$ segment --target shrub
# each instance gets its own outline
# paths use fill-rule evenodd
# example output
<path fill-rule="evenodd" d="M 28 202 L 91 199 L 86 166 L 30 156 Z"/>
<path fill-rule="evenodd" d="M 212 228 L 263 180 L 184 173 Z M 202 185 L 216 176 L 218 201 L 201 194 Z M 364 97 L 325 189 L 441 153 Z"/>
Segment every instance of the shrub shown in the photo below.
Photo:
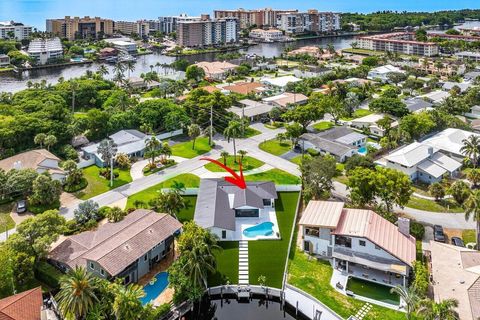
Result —
<path fill-rule="evenodd" d="M 413 267 L 414 279 L 411 285 L 416 291 L 417 293 L 420 297 L 424 297 L 427 295 L 429 283 L 429 277 L 428 270 L 425 264 L 420 261 L 416 261 L 413 263 Z"/>
<path fill-rule="evenodd" d="M 77 152 L 71 145 L 67 144 L 63 146 L 60 151 L 60 156 L 61 156 L 67 160 L 73 160 L 77 162 L 79 157 Z"/>
<path fill-rule="evenodd" d="M 40 261 L 35 265 L 34 274 L 36 279 L 54 289 L 58 288 L 59 286 L 59 280 L 62 275 L 63 275 L 61 272 L 51 265 L 44 261 Z"/>
<path fill-rule="evenodd" d="M 110 179 L 110 168 L 102 168 L 100 171 L 100 175 L 106 179 Z M 114 179 L 118 178 L 119 174 L 118 172 L 114 170 Z"/>
<path fill-rule="evenodd" d="M 65 185 L 63 190 L 69 193 L 73 193 L 82 190 L 87 187 L 88 183 L 87 179 L 83 178 L 82 178 L 81 182 L 78 184 L 70 186 L 71 185 Z"/>
<path fill-rule="evenodd" d="M 317 156 L 321 153 L 320 152 L 314 149 L 310 148 L 308 148 L 307 151 L 308 154 L 312 156 Z"/>
<path fill-rule="evenodd" d="M 410 226 L 410 234 L 413 236 L 418 240 L 424 239 L 423 238 L 425 232 L 425 229 L 423 225 L 415 221 L 411 221 Z"/>
<path fill-rule="evenodd" d="M 161 317 L 167 314 L 171 309 L 171 305 L 167 303 L 165 303 L 156 308 L 156 315 L 157 317 Z"/>

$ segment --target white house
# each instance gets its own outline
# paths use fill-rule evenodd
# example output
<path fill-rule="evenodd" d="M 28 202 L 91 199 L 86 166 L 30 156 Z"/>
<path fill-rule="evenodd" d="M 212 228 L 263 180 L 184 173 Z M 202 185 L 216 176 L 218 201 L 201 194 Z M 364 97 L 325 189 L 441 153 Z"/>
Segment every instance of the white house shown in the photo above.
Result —
<path fill-rule="evenodd" d="M 260 82 L 271 87 L 278 89 L 284 90 L 288 83 L 293 83 L 298 82 L 303 80 L 294 76 L 280 76 L 282 77 L 271 78 L 267 77 L 261 78 Z"/>
<path fill-rule="evenodd" d="M 389 73 L 404 73 L 406 72 L 397 67 L 390 65 L 386 65 L 384 66 L 377 67 L 372 69 L 368 72 L 367 79 L 374 80 L 378 80 L 385 83 L 390 81 L 388 77 Z"/>
<path fill-rule="evenodd" d="M 61 42 L 59 38 L 43 39 L 35 39 L 31 41 L 28 48 L 28 52 L 29 56 L 39 64 L 43 65 L 51 61 L 57 60 L 63 58 L 63 47 Z"/>
<path fill-rule="evenodd" d="M 0 168 L 7 172 L 13 169 L 19 170 L 24 169 L 34 169 L 37 173 L 49 172 L 52 178 L 56 180 L 63 181 L 66 176 L 65 172 L 61 169 L 59 165 L 60 159 L 45 149 L 39 149 L 37 150 L 33 150 L 21 153 L 11 157 L 1 160 L 0 161 Z"/>
<path fill-rule="evenodd" d="M 440 90 L 437 90 L 423 95 L 419 97 L 428 101 L 436 105 L 440 104 L 446 100 L 444 99 L 446 99 L 452 95 L 449 92 Z"/>
<path fill-rule="evenodd" d="M 383 114 L 380 114 L 374 113 L 376 114 L 371 114 L 366 116 L 354 119 L 350 123 L 351 126 L 358 129 L 364 129 L 368 128 L 371 133 L 378 136 L 382 137 L 385 133 L 384 129 L 378 126 L 377 122 L 382 119 L 387 115 Z M 390 116 L 388 116 L 394 120 L 391 124 L 392 129 L 393 128 L 398 126 L 398 122 Z"/>
<path fill-rule="evenodd" d="M 400 218 L 398 227 L 370 210 L 344 208 L 344 202 L 322 201 L 310 201 L 299 222 L 303 250 L 313 255 L 320 256 L 332 259 L 334 268 L 347 277 L 353 277 L 393 287 L 397 285 L 406 286 L 410 270 L 416 258 L 415 238 L 409 234 L 409 220 Z"/>

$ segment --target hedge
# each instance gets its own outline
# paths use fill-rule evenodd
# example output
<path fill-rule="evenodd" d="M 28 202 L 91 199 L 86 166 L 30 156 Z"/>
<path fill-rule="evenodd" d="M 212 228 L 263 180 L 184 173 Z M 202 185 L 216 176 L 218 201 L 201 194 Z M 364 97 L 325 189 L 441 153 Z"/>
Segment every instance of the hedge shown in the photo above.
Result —
<path fill-rule="evenodd" d="M 51 265 L 44 261 L 40 261 L 36 264 L 34 272 L 35 274 L 35 278 L 41 282 L 44 283 L 53 289 L 55 289 L 59 287 L 59 278 L 64 275 L 61 272 Z"/>

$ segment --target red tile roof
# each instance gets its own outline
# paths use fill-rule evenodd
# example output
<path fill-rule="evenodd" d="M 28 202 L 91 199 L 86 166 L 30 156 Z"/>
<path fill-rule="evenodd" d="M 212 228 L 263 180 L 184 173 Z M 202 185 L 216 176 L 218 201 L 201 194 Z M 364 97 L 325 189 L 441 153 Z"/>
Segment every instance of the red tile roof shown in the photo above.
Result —
<path fill-rule="evenodd" d="M 0 320 L 41 320 L 41 310 L 43 302 L 41 286 L 36 288 L 26 291 L 0 300 Z"/>

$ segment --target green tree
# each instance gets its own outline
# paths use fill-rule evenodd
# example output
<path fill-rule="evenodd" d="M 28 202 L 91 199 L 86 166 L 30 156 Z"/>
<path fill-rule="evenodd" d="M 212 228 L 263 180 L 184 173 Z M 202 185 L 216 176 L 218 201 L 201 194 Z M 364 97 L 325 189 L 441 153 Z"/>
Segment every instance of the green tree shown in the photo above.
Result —
<path fill-rule="evenodd" d="M 88 200 L 83 202 L 82 202 L 77 206 L 79 207 L 74 210 L 74 218 L 77 223 L 81 225 L 85 224 L 86 223 L 91 220 L 98 220 L 99 216 L 99 207 L 98 203 L 97 203 L 92 200 Z"/>
<path fill-rule="evenodd" d="M 194 151 L 195 147 L 195 143 L 198 136 L 200 136 L 201 132 L 201 127 L 196 124 L 191 124 L 188 128 L 188 133 L 189 137 L 193 139 L 192 148 Z"/>
<path fill-rule="evenodd" d="M 476 238 L 477 246 L 479 246 L 480 244 L 480 190 L 474 190 L 466 200 L 464 204 L 465 212 L 465 218 L 466 220 L 470 219 L 471 216 L 475 222 L 476 220 Z"/>
<path fill-rule="evenodd" d="M 83 171 L 77 167 L 77 163 L 75 161 L 71 160 L 67 160 L 62 164 L 62 168 L 66 171 L 66 185 L 71 187 L 79 185 L 84 178 Z"/>
<path fill-rule="evenodd" d="M 429 281 L 429 275 L 428 270 L 425 264 L 421 261 L 417 261 L 419 260 L 413 262 L 413 273 L 414 275 L 413 280 L 410 286 L 414 289 L 417 294 L 420 298 L 426 297 L 427 293 L 428 293 Z"/>
<path fill-rule="evenodd" d="M 164 212 L 177 218 L 177 215 L 181 210 L 186 208 L 186 202 L 179 191 L 175 190 L 160 192 L 155 199 L 154 199 L 149 203 L 153 208 L 155 210 L 160 212 Z"/>
<path fill-rule="evenodd" d="M 467 173 L 467 179 L 472 183 L 474 187 L 476 187 L 480 181 L 480 169 L 477 169 L 476 168 L 469 170 Z"/>
<path fill-rule="evenodd" d="M 145 145 L 147 150 L 146 152 L 146 156 L 148 156 L 151 158 L 150 165 L 153 166 L 155 165 L 155 158 L 159 152 L 159 149 L 161 145 L 161 141 L 159 140 L 154 136 L 153 136 L 145 141 Z"/>
<path fill-rule="evenodd" d="M 106 213 L 106 217 L 108 220 L 109 221 L 115 223 L 121 221 L 126 216 L 126 212 L 120 208 L 116 206 L 114 206 L 114 207 L 107 211 Z"/>
<path fill-rule="evenodd" d="M 459 205 L 463 205 L 463 204 L 470 194 L 470 189 L 468 184 L 461 180 L 456 180 L 458 181 L 453 182 L 450 187 L 449 186 L 448 192 L 454 199 Z"/>
<path fill-rule="evenodd" d="M 240 162 L 243 166 L 243 162 L 244 158 L 248 152 L 244 150 L 239 150 L 238 153 L 240 156 Z"/>
<path fill-rule="evenodd" d="M 380 98 L 373 100 L 369 105 L 370 110 L 383 113 L 387 113 L 398 117 L 402 117 L 408 114 L 409 111 L 405 104 L 398 98 L 380 97 Z"/>
<path fill-rule="evenodd" d="M 14 279 L 14 272 L 15 268 L 14 261 L 14 256 L 15 252 L 8 247 L 10 246 L 4 245 L 0 245 L 0 264 L 2 267 L 2 271 L 0 274 L 0 298 L 6 297 L 14 294 L 16 290 L 16 282 Z"/>
<path fill-rule="evenodd" d="M 222 151 L 220 154 L 220 156 L 221 156 L 223 160 L 223 164 L 226 165 L 227 163 L 227 159 L 229 155 L 230 154 L 226 151 Z"/>
<path fill-rule="evenodd" d="M 478 165 L 478 161 L 480 153 L 480 137 L 476 136 L 478 135 L 472 135 L 462 141 L 463 146 L 461 147 L 460 152 L 466 156 L 467 160 L 471 162 L 474 168 Z"/>
<path fill-rule="evenodd" d="M 287 121 L 292 122 L 296 122 L 303 126 L 303 131 L 306 131 L 308 126 L 314 121 L 323 118 L 324 114 L 321 109 L 317 106 L 312 104 L 308 104 L 306 105 L 301 105 L 294 108 L 284 113 L 282 117 Z"/>
<path fill-rule="evenodd" d="M 375 197 L 377 192 L 376 179 L 376 172 L 371 168 L 366 168 L 358 167 L 348 171 L 348 181 L 347 186 L 349 190 L 349 196 L 352 203 L 356 206 L 363 207 L 375 201 Z"/>
<path fill-rule="evenodd" d="M 418 314 L 424 318 L 421 319 L 430 320 L 455 320 L 459 319 L 459 313 L 455 310 L 458 306 L 458 300 L 454 299 L 448 299 L 439 301 L 441 302 L 436 302 L 430 299 L 425 299 L 419 302 Z"/>
<path fill-rule="evenodd" d="M 49 149 L 50 151 L 50 147 L 51 147 L 57 143 L 57 138 L 53 135 L 47 135 L 44 140 L 44 143 L 48 151 Z"/>
<path fill-rule="evenodd" d="M 410 288 L 406 288 L 401 286 L 398 286 L 391 289 L 391 292 L 394 293 L 398 294 L 405 304 L 406 317 L 408 320 L 412 319 L 412 316 L 417 308 L 418 308 L 419 298 L 417 294 L 414 289 Z"/>
<path fill-rule="evenodd" d="M 191 65 L 186 68 L 186 79 L 195 81 L 199 81 L 205 77 L 205 71 L 201 68 L 195 65 Z"/>
<path fill-rule="evenodd" d="M 231 120 L 228 124 L 223 133 L 229 143 L 231 139 L 233 143 L 234 155 L 234 162 L 237 163 L 236 156 L 236 139 L 241 137 L 242 135 L 242 125 L 239 121 L 235 120 Z"/>
<path fill-rule="evenodd" d="M 304 190 L 304 201 L 307 202 L 312 199 L 327 199 L 329 196 L 332 189 L 332 180 L 336 173 L 336 162 L 335 157 L 328 155 L 309 158 L 305 158 L 300 167 L 302 174 L 302 178 Z"/>
<path fill-rule="evenodd" d="M 444 198 L 445 194 L 445 189 L 441 183 L 437 182 L 431 184 L 428 189 L 430 194 L 434 197 L 436 201 L 439 201 Z"/>
<path fill-rule="evenodd" d="M 115 318 L 119 320 L 122 319 L 127 320 L 141 319 L 143 308 L 142 304 L 140 299 L 144 297 L 145 293 L 140 285 L 136 284 L 130 284 L 126 286 L 116 284 L 113 290 L 114 294 L 114 302 L 112 307 Z"/>
<path fill-rule="evenodd" d="M 377 196 L 383 203 L 388 212 L 392 212 L 393 204 L 402 207 L 407 204 L 412 193 L 410 178 L 402 172 L 393 169 L 385 168 L 377 168 L 376 183 L 378 187 L 376 194 Z"/>
<path fill-rule="evenodd" d="M 129 156 L 125 153 L 117 153 L 115 157 L 115 161 L 119 168 L 127 169 L 130 168 L 131 164 L 131 161 Z"/>
<path fill-rule="evenodd" d="M 57 180 L 53 180 L 48 173 L 44 173 L 37 176 L 32 185 L 32 194 L 30 197 L 30 201 L 34 204 L 47 205 L 51 205 L 59 202 L 62 191 L 62 187 L 61 183 Z"/>
<path fill-rule="evenodd" d="M 84 319 L 89 312 L 99 300 L 95 293 L 97 285 L 96 279 L 94 275 L 88 272 L 84 268 L 76 267 L 73 270 L 69 271 L 67 275 L 63 276 L 60 280 L 60 290 L 55 297 L 58 303 L 59 309 L 63 316 L 68 319 L 73 319 L 77 320 Z"/>
<path fill-rule="evenodd" d="M 113 187 L 114 174 L 113 167 L 114 159 L 117 152 L 117 146 L 112 139 L 105 139 L 100 142 L 100 143 L 97 148 L 97 152 L 101 155 L 102 159 L 106 164 L 110 164 L 110 187 Z"/>
<path fill-rule="evenodd" d="M 294 148 L 297 144 L 300 137 L 303 133 L 303 127 L 298 123 L 295 122 L 293 123 L 285 126 L 286 131 L 285 133 L 285 137 L 291 140 L 292 144 L 292 148 Z"/>
<path fill-rule="evenodd" d="M 34 143 L 40 145 L 40 148 L 43 148 L 44 143 L 47 136 L 45 133 L 40 133 L 36 135 L 35 135 L 34 139 Z"/>

